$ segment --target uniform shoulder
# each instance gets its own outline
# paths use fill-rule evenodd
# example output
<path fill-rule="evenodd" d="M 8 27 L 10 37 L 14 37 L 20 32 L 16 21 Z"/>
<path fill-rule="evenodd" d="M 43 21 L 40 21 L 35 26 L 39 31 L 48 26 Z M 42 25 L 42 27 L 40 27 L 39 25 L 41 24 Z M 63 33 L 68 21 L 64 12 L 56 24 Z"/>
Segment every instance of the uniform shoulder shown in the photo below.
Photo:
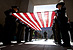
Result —
<path fill-rule="evenodd" d="M 8 9 L 10 10 L 7 10 L 3 13 L 8 13 L 12 11 L 12 9 Z"/>

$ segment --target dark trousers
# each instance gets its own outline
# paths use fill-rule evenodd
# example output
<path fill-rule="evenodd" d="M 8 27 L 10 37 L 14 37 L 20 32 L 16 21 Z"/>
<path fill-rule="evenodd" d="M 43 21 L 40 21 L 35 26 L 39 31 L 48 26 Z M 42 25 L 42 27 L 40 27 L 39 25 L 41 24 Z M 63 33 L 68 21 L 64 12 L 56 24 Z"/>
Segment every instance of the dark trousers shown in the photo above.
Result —
<path fill-rule="evenodd" d="M 57 22 L 56 20 L 56 24 L 55 22 L 52 28 L 54 36 L 55 43 L 56 42 L 58 42 L 58 44 L 61 44 L 61 36 L 59 24 Z"/>
<path fill-rule="evenodd" d="M 61 26 L 61 33 L 63 41 L 65 45 L 70 45 L 70 39 L 67 26 L 65 25 L 67 24 L 65 24 Z"/>
<path fill-rule="evenodd" d="M 30 30 L 30 34 L 29 41 L 32 41 L 33 30 Z"/>
<path fill-rule="evenodd" d="M 54 37 L 54 41 L 57 42 L 55 30 L 55 28 L 52 28 L 53 33 Z"/>
<path fill-rule="evenodd" d="M 17 37 L 17 41 L 18 43 L 21 42 L 21 38 L 22 32 L 22 26 L 24 26 L 20 23 L 19 22 L 18 28 Z"/>
<path fill-rule="evenodd" d="M 3 40 L 3 44 L 7 44 L 12 43 L 10 42 L 14 39 L 14 35 L 16 32 L 16 23 L 15 22 L 13 23 L 5 23 L 4 30 L 3 36 L 4 34 Z"/>
<path fill-rule="evenodd" d="M 60 31 L 58 31 L 57 36 L 58 45 L 59 44 L 61 44 L 61 35 Z"/>
<path fill-rule="evenodd" d="M 27 31 L 25 31 L 25 42 L 29 41 L 28 40 L 28 36 L 29 32 Z"/>

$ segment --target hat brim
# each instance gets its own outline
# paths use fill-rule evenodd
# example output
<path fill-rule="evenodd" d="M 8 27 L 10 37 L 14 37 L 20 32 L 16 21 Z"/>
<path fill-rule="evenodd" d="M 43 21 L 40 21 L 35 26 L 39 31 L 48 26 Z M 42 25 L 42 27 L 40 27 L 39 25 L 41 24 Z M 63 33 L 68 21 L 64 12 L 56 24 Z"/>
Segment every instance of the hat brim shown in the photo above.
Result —
<path fill-rule="evenodd" d="M 57 9 L 59 4 L 60 5 L 64 6 L 66 4 L 63 2 L 61 2 L 57 4 L 56 7 Z"/>
<path fill-rule="evenodd" d="M 13 8 L 19 8 L 16 6 L 10 6 Z"/>

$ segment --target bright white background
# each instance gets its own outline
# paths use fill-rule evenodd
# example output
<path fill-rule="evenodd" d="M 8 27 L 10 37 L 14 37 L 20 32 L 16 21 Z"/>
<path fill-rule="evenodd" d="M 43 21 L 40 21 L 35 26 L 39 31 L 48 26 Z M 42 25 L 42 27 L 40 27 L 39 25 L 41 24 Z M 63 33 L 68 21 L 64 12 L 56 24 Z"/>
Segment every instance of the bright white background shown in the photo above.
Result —
<path fill-rule="evenodd" d="M 56 4 L 53 4 L 49 5 L 40 5 L 34 6 L 34 10 L 32 11 L 36 12 L 40 12 L 49 11 L 53 11 L 57 9 L 56 6 Z"/>

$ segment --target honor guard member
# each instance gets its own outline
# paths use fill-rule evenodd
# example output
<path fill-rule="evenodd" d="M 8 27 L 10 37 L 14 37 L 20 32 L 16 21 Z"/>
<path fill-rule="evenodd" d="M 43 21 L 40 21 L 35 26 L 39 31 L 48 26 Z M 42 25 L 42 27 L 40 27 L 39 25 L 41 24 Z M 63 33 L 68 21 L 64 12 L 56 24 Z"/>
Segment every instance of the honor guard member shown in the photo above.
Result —
<path fill-rule="evenodd" d="M 5 20 L 4 31 L 5 31 L 4 34 L 4 39 L 3 43 L 6 44 L 12 43 L 11 42 L 11 40 L 15 39 L 13 38 L 15 33 L 16 33 L 16 18 L 11 14 L 13 13 L 17 13 L 18 11 L 18 7 L 16 6 L 11 6 L 11 9 L 7 10 L 4 12 L 6 16 Z"/>
<path fill-rule="evenodd" d="M 66 8 L 65 7 L 65 3 L 63 2 L 61 2 L 57 4 L 56 7 L 57 8 L 59 9 L 56 11 L 58 23 L 60 28 L 60 32 L 62 36 L 62 39 L 64 43 L 61 45 L 65 47 L 70 47 L 70 40 L 68 32 L 68 27 L 67 22 L 68 24 L 68 19 L 65 15 Z"/>

